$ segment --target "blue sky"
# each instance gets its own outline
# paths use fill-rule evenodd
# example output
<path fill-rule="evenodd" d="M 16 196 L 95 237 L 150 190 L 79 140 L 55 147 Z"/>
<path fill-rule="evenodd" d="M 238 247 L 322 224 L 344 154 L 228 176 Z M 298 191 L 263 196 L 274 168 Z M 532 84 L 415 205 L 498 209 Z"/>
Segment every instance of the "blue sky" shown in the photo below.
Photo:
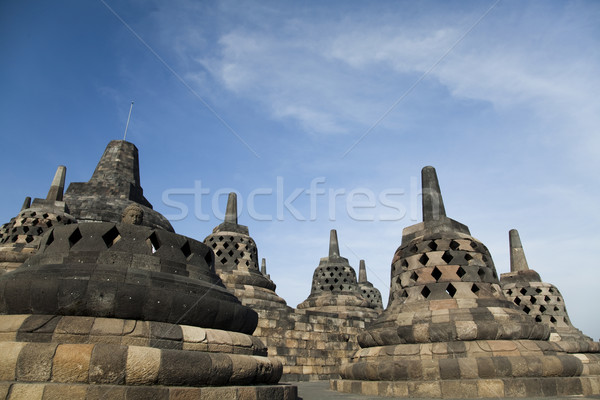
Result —
<path fill-rule="evenodd" d="M 356 269 L 360 258 L 366 260 L 369 278 L 387 299 L 391 259 L 405 227 L 420 221 L 419 179 L 422 166 L 433 165 L 437 170 L 449 217 L 469 225 L 472 234 L 489 246 L 499 274 L 509 270 L 508 229 L 518 228 L 530 266 L 562 291 L 573 323 L 591 337 L 600 338 L 600 320 L 588 312 L 599 281 L 600 235 L 599 231 L 600 103 L 600 2 L 511 1 L 411 2 L 277 2 L 33 1 L 11 1 L 0 2 L 0 118 L 3 195 L 0 202 L 3 223 L 17 213 L 25 196 L 45 197 L 57 165 L 67 165 L 67 182 L 87 181 L 108 141 L 122 138 L 130 102 L 135 101 L 127 138 L 140 149 L 141 179 L 145 194 L 157 210 L 170 218 L 177 232 L 202 241 L 220 221 L 228 190 L 236 190 L 241 201 L 240 223 L 248 225 L 281 295 L 294 307 L 309 295 L 312 273 L 328 249 L 329 229 L 337 228 L 341 252 Z"/>

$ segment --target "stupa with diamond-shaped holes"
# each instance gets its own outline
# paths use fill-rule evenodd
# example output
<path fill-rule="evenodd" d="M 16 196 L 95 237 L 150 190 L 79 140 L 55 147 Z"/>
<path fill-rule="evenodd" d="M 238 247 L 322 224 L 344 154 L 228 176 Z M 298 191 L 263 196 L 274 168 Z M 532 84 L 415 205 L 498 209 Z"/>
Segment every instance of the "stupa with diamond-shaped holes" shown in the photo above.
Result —
<path fill-rule="evenodd" d="M 224 222 L 213 229 L 213 233 L 205 238 L 204 243 L 212 249 L 215 255 L 215 270 L 222 280 L 226 287 L 240 299 L 244 305 L 257 309 L 287 308 L 286 301 L 275 293 L 276 285 L 268 276 L 259 269 L 258 254 L 256 243 L 250 235 L 247 226 L 238 224 L 237 201 L 237 195 L 233 192 L 229 194 Z"/>
<path fill-rule="evenodd" d="M 77 217 L 78 223 L 52 227 L 41 237 L 39 250 L 21 266 L 0 276 L 0 393 L 10 393 L 10 398 L 71 398 L 86 399 L 109 398 L 261 398 L 296 399 L 296 387 L 276 384 L 283 373 L 281 361 L 267 356 L 266 346 L 253 334 L 258 320 L 256 312 L 245 306 L 224 286 L 214 270 L 214 256 L 211 248 L 196 240 L 174 233 L 168 221 L 153 209 L 143 196 L 139 180 L 137 149 L 129 142 L 113 141 L 108 146 L 90 182 L 71 185 L 65 198 L 66 205 Z"/>
<path fill-rule="evenodd" d="M 348 315 L 357 314 L 369 319 L 377 315 L 376 306 L 362 296 L 362 292 L 358 284 L 355 270 L 350 265 L 347 259 L 340 256 L 339 246 L 336 229 L 330 231 L 329 253 L 327 257 L 321 258 L 318 266 L 315 270 L 312 281 L 311 292 L 309 296 L 305 301 L 298 305 L 298 309 L 315 310 L 323 312 L 330 312 L 343 313 Z"/>
<path fill-rule="evenodd" d="M 383 309 L 382 301 L 382 297 L 380 291 L 374 287 L 372 283 L 367 280 L 367 275 L 365 261 L 360 259 L 359 266 L 359 278 L 358 282 L 360 291 L 362 292 L 362 296 L 369 302 L 372 308 L 379 310 Z"/>
<path fill-rule="evenodd" d="M 446 216 L 436 173 L 432 166 L 422 169 L 423 222 L 404 229 L 402 241 L 392 260 L 390 299 L 388 307 L 358 338 L 361 348 L 341 370 L 342 379 L 330 382 L 333 388 L 340 391 L 401 397 L 462 398 L 556 396 L 599 393 L 600 389 L 599 367 L 595 358 L 570 355 L 568 350 L 549 340 L 550 328 L 537 322 L 504 296 L 491 256 L 485 245 L 473 237 L 466 226 Z"/>
<path fill-rule="evenodd" d="M 63 197 L 66 170 L 65 166 L 58 166 L 46 199 L 35 198 L 32 205 L 30 196 L 26 198 L 18 215 L 0 227 L 0 275 L 13 270 L 19 266 L 28 258 L 34 254 L 39 246 L 42 235 L 50 228 L 54 226 L 71 224 L 76 222 L 75 218 L 69 214 Z"/>
<path fill-rule="evenodd" d="M 501 274 L 501 282 L 503 291 L 506 297 L 528 314 L 534 318 L 536 322 L 548 325 L 551 330 L 551 341 L 565 341 L 576 342 L 570 344 L 580 346 L 582 351 L 592 350 L 600 351 L 600 343 L 594 341 L 572 325 L 567 312 L 564 299 L 559 290 L 553 285 L 542 281 L 539 274 L 534 270 L 530 269 L 528 265 L 518 231 L 512 228 L 509 232 L 510 260 L 511 272 Z"/>

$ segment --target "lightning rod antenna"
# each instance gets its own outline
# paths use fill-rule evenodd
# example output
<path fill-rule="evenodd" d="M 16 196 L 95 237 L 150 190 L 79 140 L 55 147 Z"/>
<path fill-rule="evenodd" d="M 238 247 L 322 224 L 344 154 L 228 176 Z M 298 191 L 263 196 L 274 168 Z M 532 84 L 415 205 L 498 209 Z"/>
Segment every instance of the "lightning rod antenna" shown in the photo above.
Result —
<path fill-rule="evenodd" d="M 127 133 L 128 127 L 130 120 L 132 109 L 134 103 L 132 100 L 130 107 L 129 113 L 126 125 L 124 136 L 124 140 L 126 139 L 126 135 Z"/>

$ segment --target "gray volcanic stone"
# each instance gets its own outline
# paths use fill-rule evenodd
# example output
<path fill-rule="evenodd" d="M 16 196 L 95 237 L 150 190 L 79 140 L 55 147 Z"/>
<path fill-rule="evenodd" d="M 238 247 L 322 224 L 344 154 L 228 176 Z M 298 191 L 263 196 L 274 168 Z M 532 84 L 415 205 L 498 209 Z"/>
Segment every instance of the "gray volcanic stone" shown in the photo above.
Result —
<path fill-rule="evenodd" d="M 144 225 L 155 228 L 161 228 L 172 232 L 173 228 L 167 219 L 159 213 L 153 210 L 151 204 L 144 196 L 140 182 L 138 150 L 132 143 L 121 140 L 114 140 L 108 144 L 89 182 L 75 182 L 70 184 L 64 196 L 64 200 L 67 204 L 72 215 L 80 221 L 87 221 L 120 222 L 123 210 L 132 203 L 137 203 L 144 211 Z"/>
<path fill-rule="evenodd" d="M 241 305 L 238 299 L 227 291 L 214 271 L 212 251 L 203 243 L 163 230 L 128 224 L 100 223 L 81 223 L 52 228 L 43 238 L 39 252 L 18 269 L 0 277 L 0 314 L 21 314 L 26 313 L 110 317 L 175 323 L 249 333 L 253 332 L 258 321 L 255 311 Z M 144 256 L 156 262 L 138 264 L 133 256 Z"/>

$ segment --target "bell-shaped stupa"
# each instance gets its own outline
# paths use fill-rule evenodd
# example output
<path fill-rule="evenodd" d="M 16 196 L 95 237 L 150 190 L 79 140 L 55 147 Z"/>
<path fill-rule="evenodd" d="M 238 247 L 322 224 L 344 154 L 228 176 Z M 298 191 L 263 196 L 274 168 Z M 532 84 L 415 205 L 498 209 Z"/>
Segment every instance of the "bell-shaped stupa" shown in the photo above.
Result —
<path fill-rule="evenodd" d="M 237 195 L 233 192 L 229 194 L 224 222 L 213 229 L 213 233 L 205 238 L 204 243 L 212 249 L 215 255 L 215 269 L 225 285 L 232 292 L 246 305 L 256 309 L 267 309 L 287 307 L 285 300 L 275 293 L 276 285 L 269 277 L 259 269 L 258 254 L 256 243 L 249 234 L 248 226 L 238 224 Z"/>
<path fill-rule="evenodd" d="M 436 173 L 434 167 L 425 167 L 422 171 L 423 222 L 404 229 L 402 241 L 392 260 L 390 299 L 388 307 L 358 338 L 361 349 L 342 369 L 342 380 L 332 380 L 332 388 L 342 391 L 403 397 L 459 398 L 472 397 L 517 397 L 596 393 L 600 390 L 598 372 L 595 360 L 586 365 L 580 358 L 568 354 L 558 345 L 549 341 L 550 327 L 540 324 L 504 297 L 490 253 L 484 244 L 473 237 L 466 226 L 446 216 Z"/>
<path fill-rule="evenodd" d="M 244 305 L 224 286 L 214 270 L 214 254 L 206 244 L 162 228 L 164 217 L 149 208 L 138 187 L 124 177 L 137 175 L 137 152 L 130 143 L 118 141 L 110 144 L 89 184 L 77 184 L 67 200 L 69 208 L 73 204 L 80 221 L 75 224 L 51 227 L 41 238 L 39 250 L 20 267 L 0 277 L 0 388 L 12 398 L 95 398 L 149 398 L 163 399 L 186 398 L 296 398 L 296 387 L 276 385 L 282 374 L 282 362 L 267 356 L 266 346 L 253 334 L 258 322 L 257 313 Z"/>
<path fill-rule="evenodd" d="M 383 310 L 382 297 L 380 291 L 374 287 L 372 283 L 367 280 L 367 275 L 365 261 L 360 259 L 359 266 L 359 278 L 358 283 L 363 297 L 369 302 L 371 307 L 377 310 Z"/>
<path fill-rule="evenodd" d="M 506 297 L 537 321 L 550 327 L 551 331 L 550 341 L 568 340 L 581 341 L 583 346 L 592 346 L 598 350 L 599 343 L 590 343 L 592 339 L 573 326 L 568 316 L 564 299 L 559 290 L 554 285 L 543 282 L 538 273 L 534 270 L 530 269 L 525 255 L 518 231 L 512 228 L 509 232 L 510 258 L 510 272 L 501 274 L 501 282 L 503 291 Z"/>
<path fill-rule="evenodd" d="M 308 309 L 325 312 L 343 313 L 349 315 L 362 315 L 368 318 L 373 318 L 377 312 L 368 300 L 362 296 L 362 292 L 358 284 L 356 273 L 346 258 L 340 256 L 338 239 L 336 230 L 330 230 L 329 252 L 328 256 L 321 258 L 318 266 L 314 271 L 310 295 L 306 300 L 297 306 L 298 309 Z"/>
<path fill-rule="evenodd" d="M 59 166 L 56 172 L 48 193 L 45 199 L 35 198 L 32 205 L 30 196 L 26 198 L 18 215 L 0 227 L 0 274 L 13 270 L 22 264 L 26 259 L 34 254 L 39 246 L 42 235 L 50 228 L 54 226 L 76 223 L 75 218 L 69 214 L 63 198 L 66 171 L 66 167 Z"/>

